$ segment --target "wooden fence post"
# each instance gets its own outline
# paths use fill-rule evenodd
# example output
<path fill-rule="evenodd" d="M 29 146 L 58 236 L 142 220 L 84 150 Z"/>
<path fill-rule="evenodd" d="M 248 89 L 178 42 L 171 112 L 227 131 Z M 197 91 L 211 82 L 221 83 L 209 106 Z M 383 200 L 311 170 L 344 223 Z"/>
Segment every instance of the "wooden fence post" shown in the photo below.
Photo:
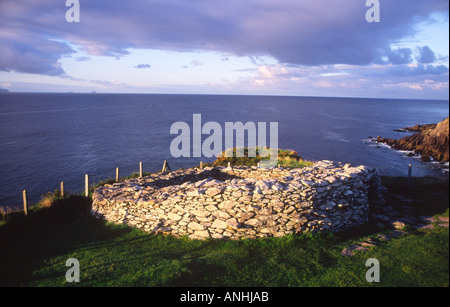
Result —
<path fill-rule="evenodd" d="M 164 160 L 164 162 L 162 170 L 163 174 L 165 172 L 171 172 L 170 166 L 168 165 L 167 160 Z"/>
<path fill-rule="evenodd" d="M 119 169 L 117 166 L 116 171 L 116 182 L 120 181 L 119 180 Z"/>
<path fill-rule="evenodd" d="M 23 190 L 23 206 L 25 215 L 27 215 L 28 211 L 28 207 L 27 196 L 26 190 Z"/>
<path fill-rule="evenodd" d="M 200 169 L 203 169 L 203 163 L 204 162 L 200 161 Z"/>
<path fill-rule="evenodd" d="M 409 164 L 408 175 L 408 184 L 409 188 L 411 186 L 412 176 L 412 164 Z"/>
<path fill-rule="evenodd" d="M 64 184 L 62 180 L 60 184 L 61 197 L 64 197 Z"/>
<path fill-rule="evenodd" d="M 141 166 L 139 166 L 140 168 L 140 178 L 143 177 L 143 165 L 141 161 L 139 165 Z"/>
<path fill-rule="evenodd" d="M 88 197 L 89 195 L 89 178 L 88 174 L 85 174 L 85 196 Z"/>

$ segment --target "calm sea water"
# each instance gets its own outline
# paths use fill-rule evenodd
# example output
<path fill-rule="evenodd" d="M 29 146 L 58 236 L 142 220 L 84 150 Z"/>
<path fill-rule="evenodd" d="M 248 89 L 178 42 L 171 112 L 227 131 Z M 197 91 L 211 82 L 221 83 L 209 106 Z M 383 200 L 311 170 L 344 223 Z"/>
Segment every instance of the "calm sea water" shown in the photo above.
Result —
<path fill-rule="evenodd" d="M 294 149 L 304 158 L 310 160 L 331 160 L 358 165 L 362 164 L 378 168 L 383 175 L 407 175 L 409 163 L 413 163 L 413 176 L 442 176 L 442 172 L 433 164 L 426 164 L 385 147 L 378 148 L 367 138 L 379 136 L 401 139 L 405 134 L 392 129 L 420 124 L 438 122 L 449 116 L 448 101 L 288 97 L 258 96 L 90 94 L 9 94 L 0 94 L 0 206 L 21 206 L 22 189 L 26 189 L 31 203 L 38 201 L 42 194 L 59 188 L 60 181 L 64 181 L 66 191 L 82 192 L 84 188 L 84 175 L 89 174 L 92 182 L 115 177 L 115 168 L 120 166 L 120 175 L 124 176 L 139 171 L 139 162 L 143 161 L 144 171 L 160 171 L 165 159 L 173 169 L 198 165 L 199 161 L 209 162 L 215 159 L 197 158 L 173 158 L 170 153 L 170 145 L 175 136 L 169 133 L 171 125 L 178 120 L 192 124 L 192 114 L 201 113 L 203 122 L 216 121 L 224 128 L 225 122 L 279 122 L 279 148 Z"/>

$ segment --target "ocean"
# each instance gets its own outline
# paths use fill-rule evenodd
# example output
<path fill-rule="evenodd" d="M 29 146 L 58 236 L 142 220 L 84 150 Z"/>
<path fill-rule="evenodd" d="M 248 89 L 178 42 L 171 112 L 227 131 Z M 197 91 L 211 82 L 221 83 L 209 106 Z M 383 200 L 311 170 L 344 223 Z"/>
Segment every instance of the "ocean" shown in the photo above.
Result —
<path fill-rule="evenodd" d="M 0 95 L 0 206 L 22 207 L 22 191 L 26 189 L 30 203 L 35 203 L 47 192 L 59 189 L 60 182 L 64 181 L 65 191 L 80 193 L 84 190 L 84 175 L 89 174 L 91 184 L 115 176 L 115 169 L 119 166 L 121 178 L 139 171 L 139 162 L 143 163 L 144 172 L 160 171 L 166 159 L 172 170 L 198 165 L 200 161 L 212 162 L 215 158 L 195 157 L 173 158 L 169 147 L 177 135 L 169 134 L 172 124 L 179 121 L 186 122 L 192 127 L 193 114 L 201 114 L 202 123 L 213 121 L 224 127 L 225 122 L 267 122 L 278 122 L 278 148 L 296 150 L 302 158 L 315 161 L 328 160 L 374 167 L 383 175 L 407 176 L 409 163 L 413 165 L 413 176 L 446 176 L 438 163 L 423 163 L 418 159 L 373 143 L 368 137 L 400 138 L 410 134 L 393 129 L 428 123 L 437 123 L 449 116 L 449 101 L 344 98 L 254 96 L 144 94 L 96 94 L 6 93 Z"/>

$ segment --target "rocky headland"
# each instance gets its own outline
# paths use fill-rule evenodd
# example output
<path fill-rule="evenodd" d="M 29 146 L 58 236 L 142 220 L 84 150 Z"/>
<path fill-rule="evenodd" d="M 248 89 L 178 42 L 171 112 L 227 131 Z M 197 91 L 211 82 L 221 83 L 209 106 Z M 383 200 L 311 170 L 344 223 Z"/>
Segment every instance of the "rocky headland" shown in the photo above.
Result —
<path fill-rule="evenodd" d="M 93 194 L 92 214 L 96 216 L 118 224 L 125 224 L 140 228 L 148 232 L 169 234 L 179 237 L 186 236 L 193 239 L 222 238 L 232 239 L 266 237 L 275 237 L 306 232 L 332 231 L 336 232 L 363 225 L 369 221 L 371 207 L 378 207 L 384 203 L 384 191 L 377 170 L 363 166 L 351 166 L 329 161 L 319 161 L 308 167 L 293 169 L 276 168 L 266 169 L 248 166 L 194 168 L 183 169 L 168 173 L 156 173 L 146 177 L 131 179 L 103 186 L 96 189 Z"/>
<path fill-rule="evenodd" d="M 379 143 L 383 143 L 397 150 L 410 151 L 420 155 L 423 161 L 427 162 L 431 160 L 431 158 L 436 161 L 445 162 L 449 162 L 449 118 L 447 118 L 437 124 L 418 125 L 411 127 L 396 129 L 399 131 L 412 131 L 417 133 L 410 136 L 407 136 L 398 140 L 386 138 L 378 137 L 374 140 Z"/>

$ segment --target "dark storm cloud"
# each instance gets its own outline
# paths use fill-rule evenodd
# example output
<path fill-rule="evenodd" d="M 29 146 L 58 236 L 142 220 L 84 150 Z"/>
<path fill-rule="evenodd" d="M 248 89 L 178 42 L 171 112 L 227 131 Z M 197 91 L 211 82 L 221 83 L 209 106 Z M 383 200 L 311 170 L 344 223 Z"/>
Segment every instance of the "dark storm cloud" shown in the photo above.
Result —
<path fill-rule="evenodd" d="M 39 40 L 34 43 L 31 41 L 21 41 L 6 39 L 2 38 L 0 46 L 0 70 L 9 71 L 16 71 L 34 74 L 43 74 L 53 76 L 58 76 L 66 74 L 58 61 L 63 56 L 71 53 L 74 51 L 66 44 L 48 40 Z"/>
<path fill-rule="evenodd" d="M 391 44 L 414 34 L 416 25 L 429 19 L 433 12 L 442 12 L 448 15 L 448 0 L 409 0 L 381 1 L 381 23 L 367 23 L 365 17 L 367 8 L 363 0 L 342 1 L 338 0 L 319 1 L 315 0 L 279 0 L 275 1 L 249 0 L 228 0 L 224 1 L 200 0 L 152 0 L 114 1 L 104 0 L 80 1 L 81 23 L 69 23 L 65 21 L 65 1 L 47 0 L 0 0 L 0 41 L 1 45 L 0 70 L 11 70 L 56 75 L 64 73 L 57 63 L 60 58 L 74 53 L 69 44 L 74 44 L 90 55 L 101 55 L 119 57 L 128 54 L 130 48 L 182 51 L 193 51 L 200 50 L 221 52 L 232 55 L 255 57 L 267 55 L 272 56 L 282 63 L 307 66 L 339 64 L 366 65 L 376 63 L 385 63 L 387 57 L 393 63 L 404 64 L 412 60 L 408 50 L 392 50 Z M 420 61 L 430 62 L 432 50 L 421 50 Z"/>
<path fill-rule="evenodd" d="M 408 48 L 399 48 L 401 49 L 393 50 L 389 50 L 387 51 L 388 61 L 393 64 L 407 64 L 412 62 L 412 50 Z"/>
<path fill-rule="evenodd" d="M 431 65 L 419 64 L 414 66 L 402 65 L 398 65 L 390 68 L 386 71 L 389 75 L 400 76 L 407 76 L 428 75 L 440 75 L 449 73 L 449 68 L 443 65 Z"/>
<path fill-rule="evenodd" d="M 433 63 L 436 61 L 436 57 L 434 52 L 431 50 L 429 46 L 425 46 L 423 47 L 418 47 L 418 48 L 420 55 L 417 59 L 418 62 L 421 63 L 427 64 L 429 63 Z"/>

